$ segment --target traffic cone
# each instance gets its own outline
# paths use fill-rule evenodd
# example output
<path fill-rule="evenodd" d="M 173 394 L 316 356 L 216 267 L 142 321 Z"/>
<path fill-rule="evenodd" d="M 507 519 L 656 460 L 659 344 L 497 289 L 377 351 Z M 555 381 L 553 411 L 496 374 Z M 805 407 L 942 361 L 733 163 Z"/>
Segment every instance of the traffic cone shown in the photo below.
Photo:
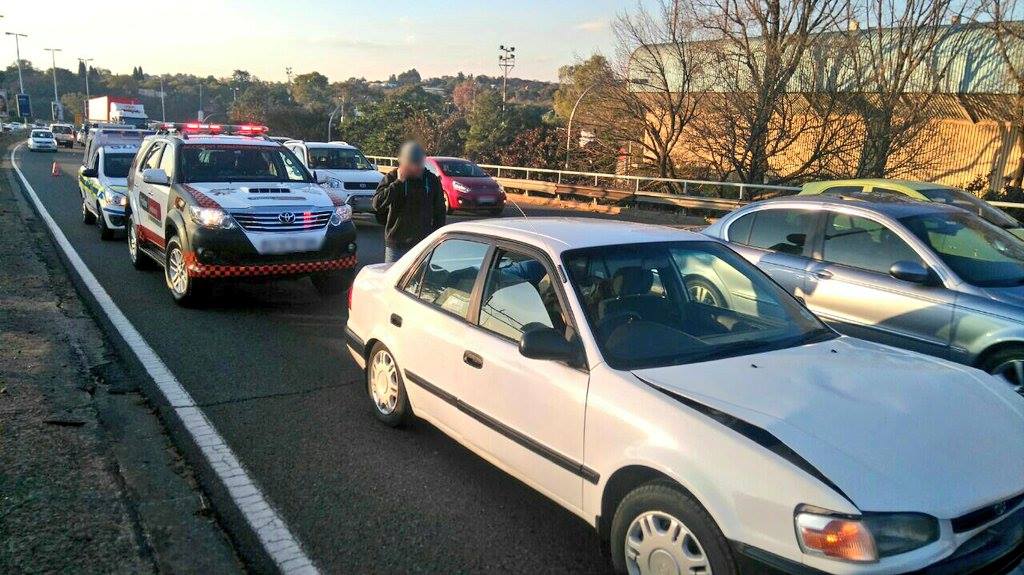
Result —
<path fill-rule="evenodd" d="M 52 164 L 51 175 L 56 177 L 57 176 L 61 176 L 61 170 L 60 166 L 58 162 L 54 161 Z"/>

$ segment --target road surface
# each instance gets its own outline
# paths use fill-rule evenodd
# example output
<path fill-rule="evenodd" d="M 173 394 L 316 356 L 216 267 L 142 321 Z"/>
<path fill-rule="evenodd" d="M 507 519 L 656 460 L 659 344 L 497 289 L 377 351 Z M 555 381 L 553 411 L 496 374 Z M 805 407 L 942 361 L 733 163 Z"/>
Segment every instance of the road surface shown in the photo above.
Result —
<path fill-rule="evenodd" d="M 81 223 L 80 198 L 75 179 L 82 152 L 32 153 L 20 148 L 15 159 L 47 209 L 110 296 L 202 408 L 318 567 L 325 572 L 421 572 L 526 573 L 559 572 L 604 573 L 611 569 L 600 552 L 598 537 L 587 524 L 422 422 L 403 430 L 392 430 L 375 422 L 363 386 L 363 375 L 346 352 L 343 339 L 346 310 L 344 296 L 323 302 L 307 279 L 225 286 L 206 310 L 183 309 L 174 304 L 159 271 L 138 272 L 131 267 L 124 241 L 100 242 L 97 228 Z M 362 264 L 382 261 L 382 227 L 365 221 L 358 224 L 359 259 Z M 51 161 L 60 162 L 64 176 L 51 177 Z M 244 529 L 228 520 L 227 531 Z"/>

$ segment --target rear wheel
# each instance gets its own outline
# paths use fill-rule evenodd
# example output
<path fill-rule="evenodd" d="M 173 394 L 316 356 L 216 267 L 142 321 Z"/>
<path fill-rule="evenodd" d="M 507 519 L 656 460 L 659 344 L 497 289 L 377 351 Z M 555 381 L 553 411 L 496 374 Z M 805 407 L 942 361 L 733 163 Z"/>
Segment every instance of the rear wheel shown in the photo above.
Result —
<path fill-rule="evenodd" d="M 375 417 L 388 426 L 397 427 L 408 423 L 412 417 L 412 411 L 407 398 L 406 391 L 400 369 L 394 357 L 390 351 L 383 343 L 378 342 L 373 346 L 366 365 L 366 373 L 367 391 L 373 405 Z"/>
<path fill-rule="evenodd" d="M 164 271 L 166 283 L 175 301 L 179 304 L 185 306 L 194 306 L 202 302 L 206 298 L 207 285 L 203 280 L 189 277 L 185 259 L 185 251 L 178 237 L 172 237 L 167 243 Z"/>
<path fill-rule="evenodd" d="M 720 575 L 738 573 L 737 567 L 727 542 L 712 518 L 688 493 L 667 481 L 650 483 L 634 489 L 623 499 L 615 513 L 611 528 L 611 542 L 612 562 L 617 572 L 638 575 L 669 573 L 691 574 L 696 573 Z"/>
<path fill-rule="evenodd" d="M 151 269 L 154 263 L 146 253 L 141 248 L 135 225 L 129 220 L 127 224 L 127 242 L 130 260 L 134 268 L 140 270 Z"/>

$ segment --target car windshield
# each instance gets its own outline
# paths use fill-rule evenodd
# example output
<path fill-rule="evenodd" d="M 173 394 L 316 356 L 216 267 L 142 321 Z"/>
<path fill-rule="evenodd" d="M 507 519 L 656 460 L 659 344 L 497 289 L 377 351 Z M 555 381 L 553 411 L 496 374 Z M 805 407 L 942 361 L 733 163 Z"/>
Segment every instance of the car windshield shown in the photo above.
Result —
<path fill-rule="evenodd" d="M 309 168 L 314 169 L 363 170 L 374 170 L 374 166 L 367 160 L 359 150 L 350 148 L 316 147 L 309 147 L 308 151 L 309 159 Z"/>
<path fill-rule="evenodd" d="M 126 178 L 135 156 L 135 154 L 123 153 L 112 154 L 108 153 L 104 154 L 103 167 L 103 173 L 106 177 L 115 178 Z"/>
<path fill-rule="evenodd" d="M 605 246 L 568 251 L 562 257 L 578 296 L 584 307 L 589 325 L 608 364 L 617 369 L 635 369 L 700 362 L 785 348 L 835 337 L 835 333 L 755 267 L 727 247 L 714 242 L 686 241 Z"/>
<path fill-rule="evenodd" d="M 241 182 L 248 181 L 271 182 L 310 182 L 311 178 L 307 170 L 300 164 L 292 153 L 278 146 L 231 145 L 227 144 L 187 144 L 182 147 L 181 166 L 185 182 Z"/>
<path fill-rule="evenodd" d="M 35 138 L 52 139 L 54 134 L 48 131 L 44 131 L 36 130 L 31 133 L 31 137 Z"/>
<path fill-rule="evenodd" d="M 438 163 L 443 174 L 447 176 L 462 177 L 488 177 L 488 174 L 482 170 L 479 166 L 471 162 L 463 160 L 443 160 Z"/>
<path fill-rule="evenodd" d="M 965 282 L 981 287 L 1004 287 L 1024 284 L 1024 243 L 1014 235 L 975 216 L 965 213 L 939 213 L 904 217 L 899 220 L 903 225 L 924 242 Z"/>
<path fill-rule="evenodd" d="M 1008 214 L 989 204 L 983 200 L 965 191 L 953 188 L 937 188 L 933 189 L 918 190 L 919 192 L 931 201 L 949 204 L 965 209 L 983 218 L 990 223 L 1005 229 L 1011 229 L 1021 227 L 1019 222 Z"/>
<path fill-rule="evenodd" d="M 72 128 L 68 126 L 52 126 L 51 131 L 55 133 L 66 134 L 72 134 Z"/>

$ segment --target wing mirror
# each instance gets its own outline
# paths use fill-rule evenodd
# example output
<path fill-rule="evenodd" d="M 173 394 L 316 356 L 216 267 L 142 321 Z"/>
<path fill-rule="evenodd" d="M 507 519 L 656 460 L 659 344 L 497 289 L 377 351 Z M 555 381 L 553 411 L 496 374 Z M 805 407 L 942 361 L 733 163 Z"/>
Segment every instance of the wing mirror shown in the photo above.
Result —
<path fill-rule="evenodd" d="M 520 353 L 526 358 L 545 360 L 569 361 L 575 358 L 576 354 L 575 347 L 565 338 L 563 334 L 549 327 L 538 327 L 524 332 L 519 344 Z"/>
<path fill-rule="evenodd" d="M 932 278 L 932 274 L 928 268 L 920 263 L 912 261 L 896 261 L 890 268 L 889 272 L 892 277 L 904 281 L 921 284 L 926 284 L 930 282 Z"/>
<path fill-rule="evenodd" d="M 98 178 L 98 170 L 95 168 L 82 168 L 81 173 L 81 177 L 92 178 Z"/>
<path fill-rule="evenodd" d="M 318 170 L 313 170 L 312 173 L 314 180 L 317 184 L 324 184 L 328 183 L 329 179 L 329 175 L 316 171 Z"/>
<path fill-rule="evenodd" d="M 142 179 L 145 183 L 157 185 L 169 185 L 169 179 L 167 174 L 163 169 L 157 168 L 150 168 L 144 170 L 142 174 Z"/>

